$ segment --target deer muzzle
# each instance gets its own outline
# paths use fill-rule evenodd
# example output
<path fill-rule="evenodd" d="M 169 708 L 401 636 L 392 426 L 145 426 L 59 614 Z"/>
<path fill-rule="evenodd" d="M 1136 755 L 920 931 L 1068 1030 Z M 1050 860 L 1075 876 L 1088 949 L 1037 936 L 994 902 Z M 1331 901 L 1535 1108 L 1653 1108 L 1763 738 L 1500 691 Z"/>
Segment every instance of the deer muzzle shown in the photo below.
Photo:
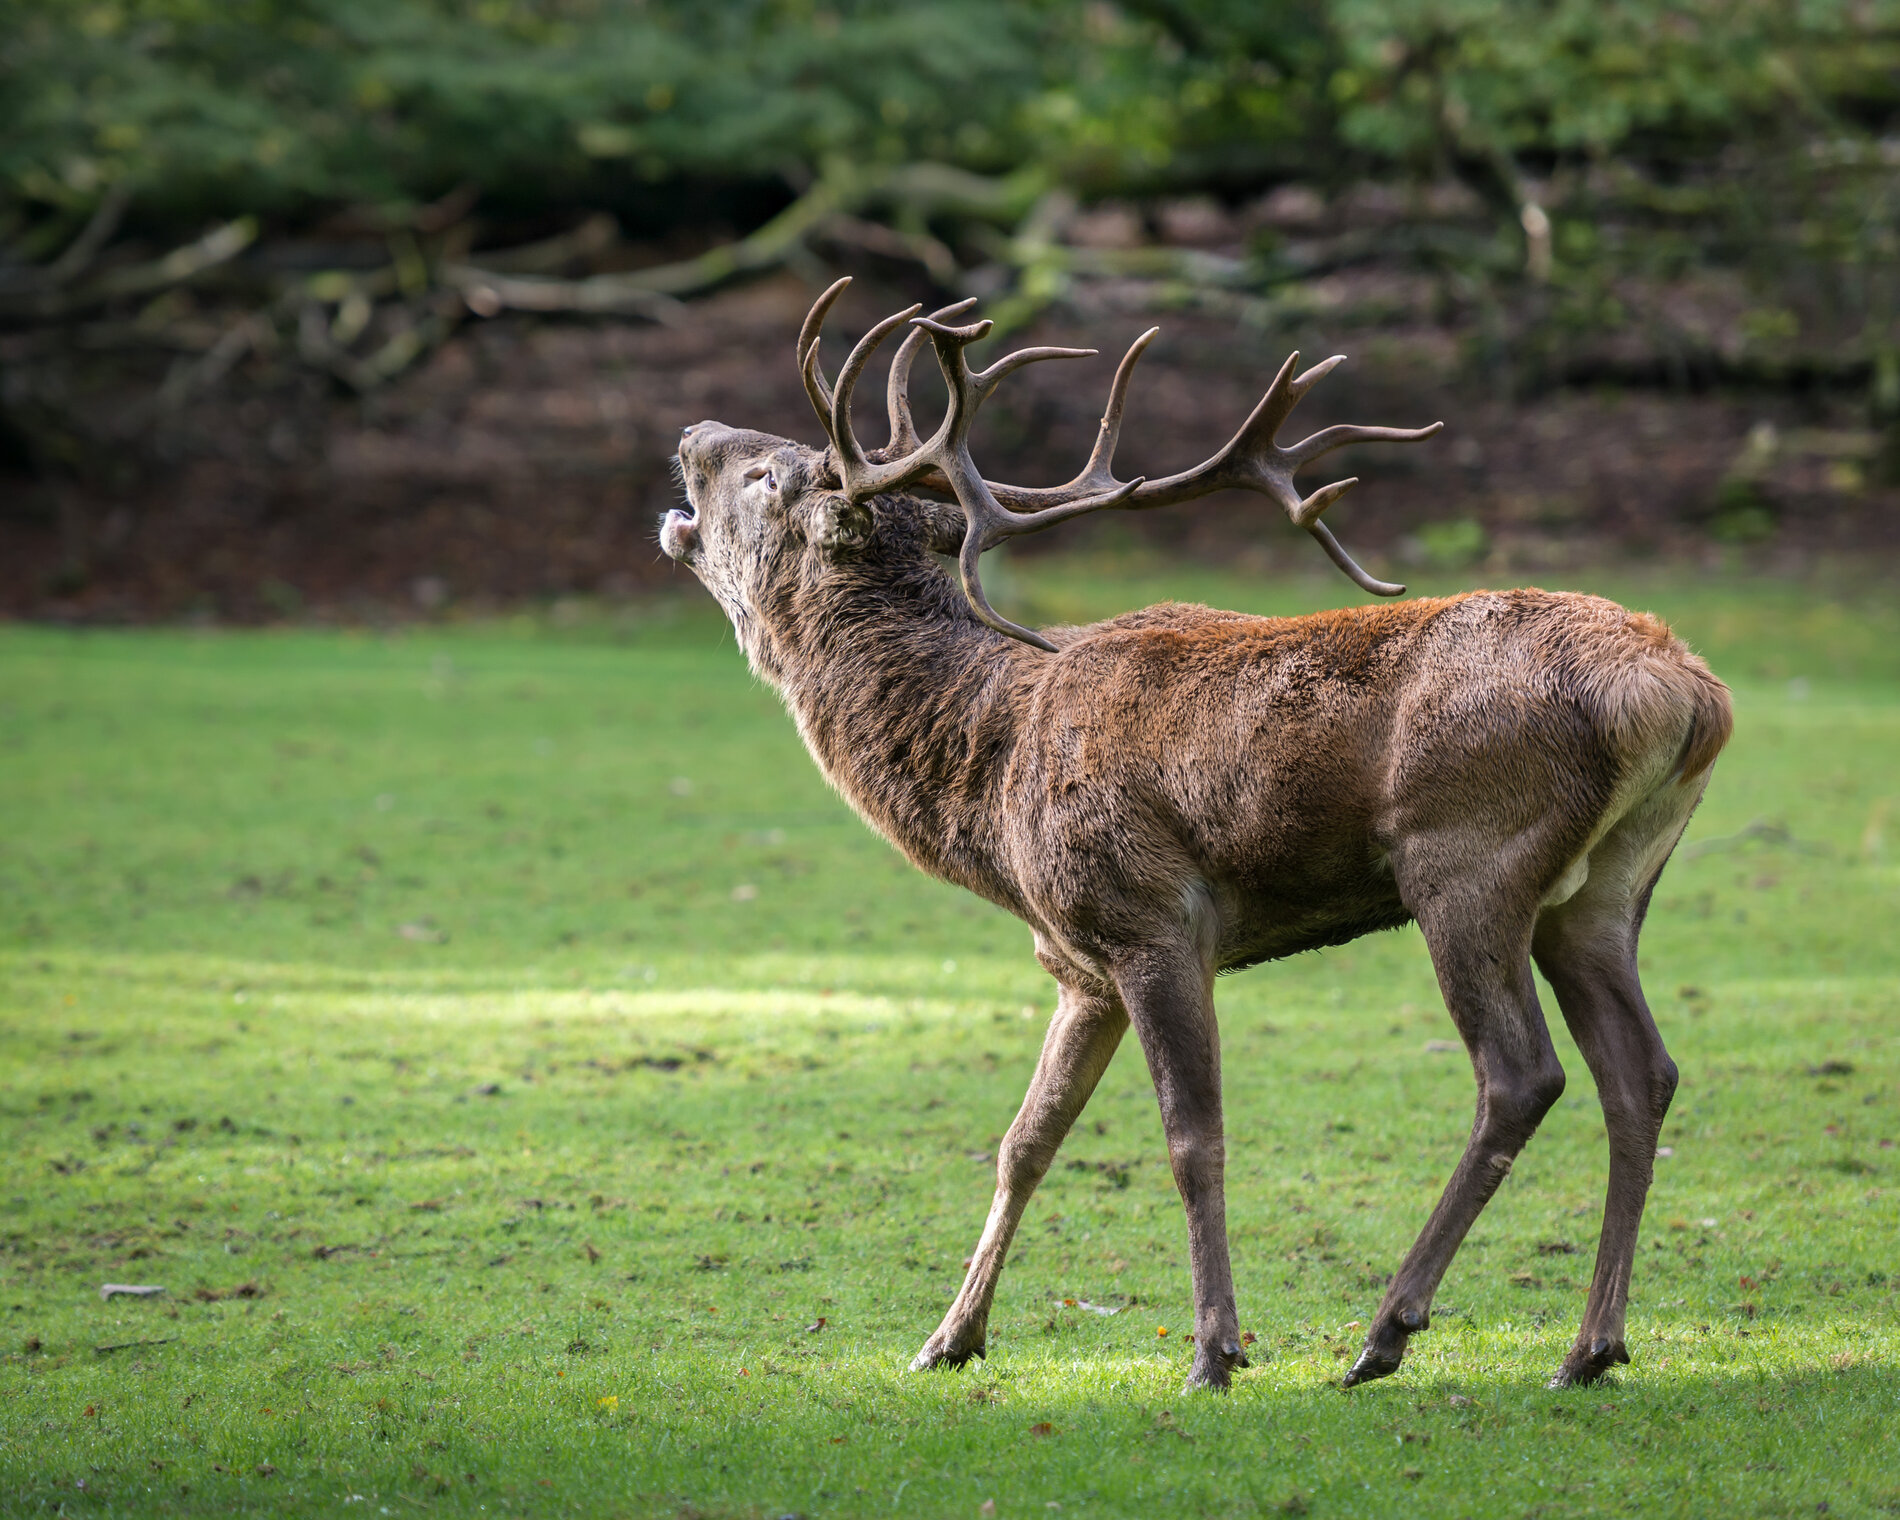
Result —
<path fill-rule="evenodd" d="M 671 508 L 663 518 L 660 531 L 660 542 L 663 552 L 675 561 L 686 562 L 699 548 L 699 533 L 697 515 L 694 509 L 688 506 Z"/>

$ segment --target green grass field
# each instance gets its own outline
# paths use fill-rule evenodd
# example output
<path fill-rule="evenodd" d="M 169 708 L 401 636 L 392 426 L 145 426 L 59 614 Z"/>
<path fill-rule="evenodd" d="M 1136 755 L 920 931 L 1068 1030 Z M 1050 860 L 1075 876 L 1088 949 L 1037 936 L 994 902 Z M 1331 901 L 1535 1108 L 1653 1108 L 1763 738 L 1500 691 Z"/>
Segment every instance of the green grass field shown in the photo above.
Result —
<path fill-rule="evenodd" d="M 1230 1218 L 1243 1324 L 1260 1338 L 1230 1397 L 1182 1394 L 1190 1300 L 1183 1227 L 1144 1070 L 1130 1041 L 1034 1203 L 997 1301 L 989 1360 L 949 1375 L 904 1370 L 948 1301 L 989 1201 L 992 1153 L 1029 1075 L 1053 993 L 1018 922 L 912 872 L 832 796 L 700 597 L 618 613 L 388 632 L 0 632 L 0 1513 L 642 1516 L 1861 1515 L 1900 1511 L 1900 1149 L 1900 600 L 1699 575 L 1592 581 L 1590 587 L 1667 615 L 1736 687 L 1737 736 L 1656 899 L 1645 941 L 1646 985 L 1683 1076 L 1644 1229 L 1625 1374 L 1588 1391 L 1544 1391 L 1583 1306 L 1606 1166 L 1600 1112 L 1547 996 L 1572 1086 L 1466 1244 L 1402 1373 L 1345 1395 L 1338 1374 L 1465 1139 L 1474 1092 L 1415 933 L 1389 934 L 1224 981 Z M 1173 593 L 1271 612 L 1320 606 L 1341 587 L 1045 561 L 992 579 L 998 607 L 1046 618 L 1110 611 Z M 163 1285 L 162 1296 L 100 1298 L 104 1282 Z"/>

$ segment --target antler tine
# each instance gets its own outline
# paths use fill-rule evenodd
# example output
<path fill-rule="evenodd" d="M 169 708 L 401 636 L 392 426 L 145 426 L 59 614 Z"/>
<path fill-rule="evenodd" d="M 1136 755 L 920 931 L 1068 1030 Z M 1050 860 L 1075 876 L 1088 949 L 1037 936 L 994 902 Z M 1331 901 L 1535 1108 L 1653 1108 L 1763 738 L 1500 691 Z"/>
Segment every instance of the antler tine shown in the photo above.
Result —
<path fill-rule="evenodd" d="M 915 449 L 921 441 L 916 431 L 910 403 L 909 386 L 910 373 L 915 357 L 929 340 L 929 333 L 921 327 L 913 326 L 894 355 L 887 383 L 887 406 L 890 423 L 890 440 L 884 451 L 886 458 L 894 458 Z M 978 303 L 973 296 L 931 313 L 931 320 L 939 322 L 962 314 Z"/>
<path fill-rule="evenodd" d="M 1059 652 L 1056 646 L 1040 633 L 1004 618 L 990 605 L 981 583 L 979 565 L 984 546 L 973 525 L 966 535 L 959 557 L 959 577 L 967 600 L 980 621 L 995 630 L 1049 653 Z"/>
<path fill-rule="evenodd" d="M 1082 472 L 1075 479 L 1080 483 L 1113 484 L 1113 457 L 1118 445 L 1127 393 L 1136 363 L 1161 330 L 1158 326 L 1147 330 L 1134 341 L 1117 367 L 1094 446 Z"/>
<path fill-rule="evenodd" d="M 1444 423 L 1440 421 L 1418 429 L 1340 424 L 1328 427 L 1285 449 L 1286 455 L 1299 467 L 1347 445 L 1363 442 L 1417 442 L 1432 437 L 1443 429 Z"/>
<path fill-rule="evenodd" d="M 1115 484 L 1099 493 L 1026 512 L 1003 508 L 985 543 L 984 548 L 992 547 L 1010 537 L 1037 532 L 1074 517 L 1125 504 L 1147 484 L 1147 477 L 1137 477 L 1128 482 Z"/>
<path fill-rule="evenodd" d="M 839 279 L 820 295 L 806 315 L 797 341 L 796 354 L 801 376 L 810 399 L 822 422 L 829 426 L 832 397 L 831 389 L 814 359 L 822 326 L 828 312 L 851 282 L 851 277 L 847 276 Z"/>
<path fill-rule="evenodd" d="M 913 318 L 913 326 L 931 335 L 953 390 L 953 406 L 960 401 L 968 413 L 987 399 L 1004 377 L 1027 364 L 1053 359 L 1094 357 L 1100 350 L 1036 347 L 1013 351 L 981 371 L 970 371 L 964 349 L 988 336 L 994 325 L 988 318 L 964 327 L 952 327 L 933 318 Z"/>
<path fill-rule="evenodd" d="M 1044 346 L 1018 350 L 1004 356 L 987 368 L 970 376 L 976 401 L 986 400 L 1003 378 L 1014 371 L 1032 363 L 1055 359 L 1095 357 L 1100 351 L 1095 349 L 1076 349 Z"/>
<path fill-rule="evenodd" d="M 934 317 L 913 317 L 913 325 L 932 335 L 933 339 L 945 340 L 935 345 L 940 356 L 946 353 L 946 342 L 960 355 L 963 348 L 986 337 L 994 326 L 993 321 L 987 318 L 959 327 L 940 322 Z M 964 373 L 968 374 L 966 361 L 962 367 Z"/>
<path fill-rule="evenodd" d="M 1404 584 L 1383 582 L 1372 576 L 1356 563 L 1320 518 L 1331 505 L 1358 484 L 1358 477 L 1352 477 L 1322 486 L 1303 499 L 1293 485 L 1290 468 L 1284 475 L 1269 473 L 1260 477 L 1256 486 L 1279 503 L 1286 511 L 1291 521 L 1311 534 L 1339 569 L 1363 589 L 1375 595 L 1386 597 L 1402 595 L 1407 589 Z"/>
<path fill-rule="evenodd" d="M 1284 418 L 1312 388 L 1320 380 L 1345 361 L 1345 355 L 1332 355 L 1292 379 L 1287 389 L 1291 399 Z M 1297 350 L 1290 358 L 1289 362 L 1297 361 L 1298 355 Z"/>
<path fill-rule="evenodd" d="M 960 484 L 956 456 L 967 449 L 967 437 L 976 410 L 987 393 L 978 391 L 978 376 L 969 371 L 966 348 L 987 336 L 995 324 L 987 318 L 965 326 L 951 326 L 928 317 L 914 317 L 911 324 L 929 335 L 949 393 L 945 416 L 933 438 L 919 447 L 946 475 L 954 489 Z M 969 480 L 982 486 L 981 494 L 993 511 L 1001 511 L 971 463 L 966 470 Z M 962 489 L 954 490 L 967 512 L 973 510 Z"/>
<path fill-rule="evenodd" d="M 1407 588 L 1404 584 L 1383 582 L 1373 577 L 1356 563 L 1327 527 L 1322 522 L 1314 521 L 1307 525 L 1307 530 L 1319 543 L 1338 568 L 1363 589 L 1382 598 L 1403 595 Z"/>
<path fill-rule="evenodd" d="M 841 471 L 847 472 L 845 484 L 849 491 L 854 486 L 850 476 L 868 463 L 855 438 L 850 419 L 850 406 L 856 383 L 870 357 L 891 332 L 914 317 L 921 308 L 919 303 L 885 318 L 866 332 L 852 350 L 840 371 L 833 391 L 828 429 L 834 450 L 839 456 Z"/>
<path fill-rule="evenodd" d="M 1308 373 L 1299 377 L 1307 384 L 1296 392 L 1291 376 L 1300 356 L 1297 350 L 1288 355 L 1272 382 L 1232 440 L 1217 458 L 1233 455 L 1245 449 L 1272 449 L 1275 434 L 1313 382 Z"/>

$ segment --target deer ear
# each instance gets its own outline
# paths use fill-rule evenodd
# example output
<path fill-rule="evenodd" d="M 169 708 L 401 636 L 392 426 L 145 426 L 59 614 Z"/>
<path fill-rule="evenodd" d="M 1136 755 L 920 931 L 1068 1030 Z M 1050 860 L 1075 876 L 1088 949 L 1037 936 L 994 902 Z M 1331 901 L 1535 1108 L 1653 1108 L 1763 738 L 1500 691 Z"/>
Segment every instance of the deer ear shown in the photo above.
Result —
<path fill-rule="evenodd" d="M 815 539 L 819 546 L 828 552 L 849 553 L 859 550 L 870 540 L 874 526 L 873 512 L 867 503 L 854 503 L 842 495 L 826 495 L 818 503 Z"/>
<path fill-rule="evenodd" d="M 922 510 L 921 517 L 927 547 L 935 553 L 953 556 L 960 555 L 969 522 L 960 507 L 954 502 L 942 502 L 926 498 L 918 498 Z"/>

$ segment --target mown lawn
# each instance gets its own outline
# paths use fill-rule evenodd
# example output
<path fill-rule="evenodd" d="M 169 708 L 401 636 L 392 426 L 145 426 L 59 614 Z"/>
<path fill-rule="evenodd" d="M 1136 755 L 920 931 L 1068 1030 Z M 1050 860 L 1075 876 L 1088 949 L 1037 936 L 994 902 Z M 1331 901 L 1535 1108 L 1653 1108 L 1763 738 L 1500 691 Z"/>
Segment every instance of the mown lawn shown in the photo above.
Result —
<path fill-rule="evenodd" d="M 0 632 L 0 1513 L 751 1516 L 1867 1514 L 1899 1510 L 1900 1284 L 1900 613 L 1889 590 L 1833 594 L 1687 574 L 1591 585 L 1670 616 L 1736 686 L 1738 733 L 1649 920 L 1647 985 L 1683 1075 L 1647 1220 L 1631 1317 L 1634 1365 L 1607 1387 L 1545 1392 L 1583 1304 L 1606 1161 L 1588 1074 L 1556 1022 L 1572 1086 L 1466 1245 L 1402 1374 L 1343 1395 L 1341 1361 L 1436 1194 L 1469 1128 L 1472 1088 L 1415 933 L 1391 934 L 1224 982 L 1234 1259 L 1255 1362 L 1227 1398 L 1182 1395 L 1190 1314 L 1183 1230 L 1139 1053 L 1128 1044 L 1032 1209 L 997 1303 L 989 1360 L 957 1374 L 904 1371 L 949 1298 L 989 1201 L 991 1155 L 1026 1082 L 1053 996 L 1016 921 L 914 874 L 824 789 L 782 713 L 694 597 L 618 615 L 375 632 Z M 1337 587 L 1048 562 L 992 582 L 999 607 L 1045 617 L 1105 611 L 1172 593 L 1276 612 L 1321 605 Z M 162 1296 L 100 1298 L 105 1282 L 163 1285 Z"/>

